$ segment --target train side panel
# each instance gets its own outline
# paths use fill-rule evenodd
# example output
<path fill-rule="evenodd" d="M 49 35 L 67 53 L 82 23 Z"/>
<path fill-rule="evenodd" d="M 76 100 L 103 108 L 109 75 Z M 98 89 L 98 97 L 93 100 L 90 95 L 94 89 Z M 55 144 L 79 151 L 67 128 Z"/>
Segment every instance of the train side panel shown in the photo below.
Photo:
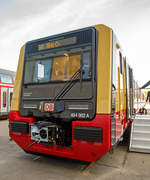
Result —
<path fill-rule="evenodd" d="M 120 139 L 123 135 L 124 132 L 131 122 L 132 117 L 131 110 L 132 109 L 131 100 L 133 95 L 131 92 L 133 91 L 132 87 L 131 70 L 130 66 L 128 65 L 126 57 L 116 36 L 114 32 L 113 33 L 113 51 L 112 80 L 112 103 L 111 128 L 111 142 L 112 146 L 116 144 Z"/>

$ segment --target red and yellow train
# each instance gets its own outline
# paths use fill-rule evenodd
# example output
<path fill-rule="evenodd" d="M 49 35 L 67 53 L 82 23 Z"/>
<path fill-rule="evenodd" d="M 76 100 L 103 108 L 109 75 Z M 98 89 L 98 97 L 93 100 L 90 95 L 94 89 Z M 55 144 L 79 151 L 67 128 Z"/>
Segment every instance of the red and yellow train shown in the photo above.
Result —
<path fill-rule="evenodd" d="M 120 141 L 125 131 L 129 126 L 132 120 L 133 113 L 133 74 L 132 69 L 127 62 L 127 59 L 113 30 L 105 25 L 96 25 L 94 26 L 69 32 L 27 42 L 21 49 L 16 77 L 15 86 L 12 101 L 9 119 L 10 137 L 25 151 L 31 153 L 38 153 L 58 156 L 92 162 L 96 160 L 109 151 Z"/>

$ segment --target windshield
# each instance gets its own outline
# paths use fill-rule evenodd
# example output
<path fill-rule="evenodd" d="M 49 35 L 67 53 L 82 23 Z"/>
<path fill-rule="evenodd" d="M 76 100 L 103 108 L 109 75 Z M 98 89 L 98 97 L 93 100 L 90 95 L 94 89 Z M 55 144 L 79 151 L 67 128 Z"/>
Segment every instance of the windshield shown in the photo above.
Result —
<path fill-rule="evenodd" d="M 88 79 L 91 77 L 91 51 L 89 50 L 85 50 L 75 53 L 73 53 L 65 52 L 60 55 L 56 55 L 52 57 L 42 58 L 38 59 L 35 55 L 35 57 L 28 60 L 25 65 L 25 69 L 24 84 L 28 84 L 33 83 L 31 84 L 38 83 L 43 83 L 57 81 L 67 81 L 74 75 L 76 71 L 82 67 L 83 74 L 82 77 L 83 80 Z"/>

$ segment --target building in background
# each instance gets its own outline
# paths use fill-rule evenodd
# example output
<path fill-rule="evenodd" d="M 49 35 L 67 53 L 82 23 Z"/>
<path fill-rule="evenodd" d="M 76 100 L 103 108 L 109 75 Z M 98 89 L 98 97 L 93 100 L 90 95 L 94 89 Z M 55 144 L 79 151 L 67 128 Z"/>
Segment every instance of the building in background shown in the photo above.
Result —
<path fill-rule="evenodd" d="M 8 116 L 10 109 L 11 101 L 13 92 L 15 77 L 16 73 L 12 71 L 1 69 L 0 70 L 0 119 L 2 119 L 8 117 Z"/>

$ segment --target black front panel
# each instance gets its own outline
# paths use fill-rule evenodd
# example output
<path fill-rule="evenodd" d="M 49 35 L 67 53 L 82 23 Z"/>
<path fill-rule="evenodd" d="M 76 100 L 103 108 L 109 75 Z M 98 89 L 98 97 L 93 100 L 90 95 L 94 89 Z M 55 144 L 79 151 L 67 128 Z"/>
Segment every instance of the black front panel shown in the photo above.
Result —
<path fill-rule="evenodd" d="M 102 129 L 97 127 L 86 127 L 76 126 L 73 130 L 74 139 L 77 140 L 84 141 L 97 142 L 101 142 L 102 140 Z"/>
<path fill-rule="evenodd" d="M 11 122 L 10 123 L 10 130 L 11 132 L 22 133 L 28 133 L 29 131 L 29 124 L 27 122 L 13 121 Z"/>
<path fill-rule="evenodd" d="M 91 120 L 95 117 L 96 107 L 96 72 L 95 68 L 96 64 L 96 30 L 93 28 L 89 28 L 81 30 L 70 32 L 33 41 L 27 43 L 25 53 L 24 66 L 22 86 L 20 108 L 20 114 L 23 116 L 30 116 L 48 118 L 57 118 L 66 120 L 67 119 L 76 119 Z M 81 68 L 80 74 L 72 82 L 63 94 L 61 92 L 70 80 L 79 67 Z M 56 109 L 52 112 L 45 112 L 43 106 L 46 103 L 54 103 Z M 61 75 L 57 76 L 57 70 L 63 69 L 63 74 L 64 80 Z M 61 67 L 58 69 L 56 65 L 61 64 Z M 67 63 L 67 59 L 69 55 L 69 62 Z M 55 98 L 60 94 L 62 95 L 58 98 Z M 41 73 L 38 72 L 41 67 Z M 65 79 L 66 75 L 68 77 Z M 63 61 L 66 63 L 65 65 Z M 74 66 L 78 65 L 78 67 Z"/>

